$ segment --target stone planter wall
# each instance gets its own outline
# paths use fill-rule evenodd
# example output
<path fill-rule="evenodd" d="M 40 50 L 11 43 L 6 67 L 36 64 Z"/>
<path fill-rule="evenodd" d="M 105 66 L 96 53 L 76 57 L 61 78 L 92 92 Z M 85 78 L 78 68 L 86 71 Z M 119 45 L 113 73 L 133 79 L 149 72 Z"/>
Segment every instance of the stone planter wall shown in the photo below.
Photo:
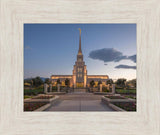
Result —
<path fill-rule="evenodd" d="M 111 107 L 113 109 L 117 111 L 127 111 L 111 103 L 118 102 L 134 102 L 137 100 L 128 98 L 124 99 L 113 99 L 107 98 L 104 96 L 102 96 L 101 101 L 105 103 Z M 122 97 L 121 95 L 120 97 Z"/>

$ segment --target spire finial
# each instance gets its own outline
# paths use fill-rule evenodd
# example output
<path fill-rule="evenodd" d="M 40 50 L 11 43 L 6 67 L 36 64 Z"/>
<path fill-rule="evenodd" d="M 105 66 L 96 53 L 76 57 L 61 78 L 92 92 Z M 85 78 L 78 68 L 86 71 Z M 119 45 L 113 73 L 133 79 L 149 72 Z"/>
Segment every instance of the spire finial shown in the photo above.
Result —
<path fill-rule="evenodd" d="M 78 54 L 82 54 L 81 45 L 81 29 L 79 27 L 79 47 Z"/>
<path fill-rule="evenodd" d="M 81 34 L 81 29 L 79 28 L 80 36 Z"/>

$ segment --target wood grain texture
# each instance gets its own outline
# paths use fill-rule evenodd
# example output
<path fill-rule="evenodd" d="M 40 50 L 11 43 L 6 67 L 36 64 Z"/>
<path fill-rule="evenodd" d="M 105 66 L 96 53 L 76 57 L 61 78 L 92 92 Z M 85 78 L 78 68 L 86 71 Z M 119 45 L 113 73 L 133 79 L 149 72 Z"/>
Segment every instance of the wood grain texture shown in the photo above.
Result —
<path fill-rule="evenodd" d="M 0 7 L 0 85 L 0 134 L 3 135 L 159 135 L 160 133 L 160 60 L 160 0 L 154 0 L 98 0 L 53 0 L 1 0 Z M 137 23 L 137 80 L 138 112 L 66 112 L 23 112 L 23 23 Z"/>

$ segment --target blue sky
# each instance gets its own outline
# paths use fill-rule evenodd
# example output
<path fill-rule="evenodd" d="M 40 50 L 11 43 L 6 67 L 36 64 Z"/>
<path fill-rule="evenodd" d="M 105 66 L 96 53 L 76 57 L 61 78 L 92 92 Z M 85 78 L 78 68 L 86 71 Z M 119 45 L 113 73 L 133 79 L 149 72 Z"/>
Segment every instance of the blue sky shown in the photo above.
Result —
<path fill-rule="evenodd" d="M 87 70 L 89 75 L 97 75 L 95 74 L 104 75 L 109 75 L 111 79 L 124 78 L 131 79 L 136 78 L 136 63 L 135 59 L 136 51 L 136 24 L 24 24 L 24 78 L 28 78 L 38 76 L 45 77 L 49 77 L 53 74 L 72 75 L 73 66 L 75 63 L 78 50 L 79 40 L 79 33 L 78 28 L 81 28 L 82 32 L 81 34 L 82 52 L 84 56 L 84 61 L 87 66 Z"/>

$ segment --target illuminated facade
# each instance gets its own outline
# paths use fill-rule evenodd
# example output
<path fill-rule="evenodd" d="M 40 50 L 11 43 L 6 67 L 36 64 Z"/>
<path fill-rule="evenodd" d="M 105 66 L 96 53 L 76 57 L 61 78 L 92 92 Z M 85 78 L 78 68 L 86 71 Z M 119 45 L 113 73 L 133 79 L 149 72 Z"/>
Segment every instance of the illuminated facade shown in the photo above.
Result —
<path fill-rule="evenodd" d="M 70 87 L 78 88 L 82 88 L 82 87 L 84 88 L 89 87 L 91 81 L 94 80 L 95 84 L 95 86 L 97 86 L 99 81 L 103 82 L 102 83 L 102 85 L 106 85 L 106 81 L 109 79 L 108 75 L 87 75 L 87 69 L 84 61 L 83 60 L 83 56 L 81 48 L 81 29 L 79 29 L 79 48 L 77 56 L 77 61 L 76 61 L 74 66 L 73 67 L 73 75 L 53 75 L 51 76 L 51 80 L 53 85 L 56 85 L 58 78 L 60 81 L 62 86 L 65 86 L 65 80 L 68 79 L 70 80 Z"/>

